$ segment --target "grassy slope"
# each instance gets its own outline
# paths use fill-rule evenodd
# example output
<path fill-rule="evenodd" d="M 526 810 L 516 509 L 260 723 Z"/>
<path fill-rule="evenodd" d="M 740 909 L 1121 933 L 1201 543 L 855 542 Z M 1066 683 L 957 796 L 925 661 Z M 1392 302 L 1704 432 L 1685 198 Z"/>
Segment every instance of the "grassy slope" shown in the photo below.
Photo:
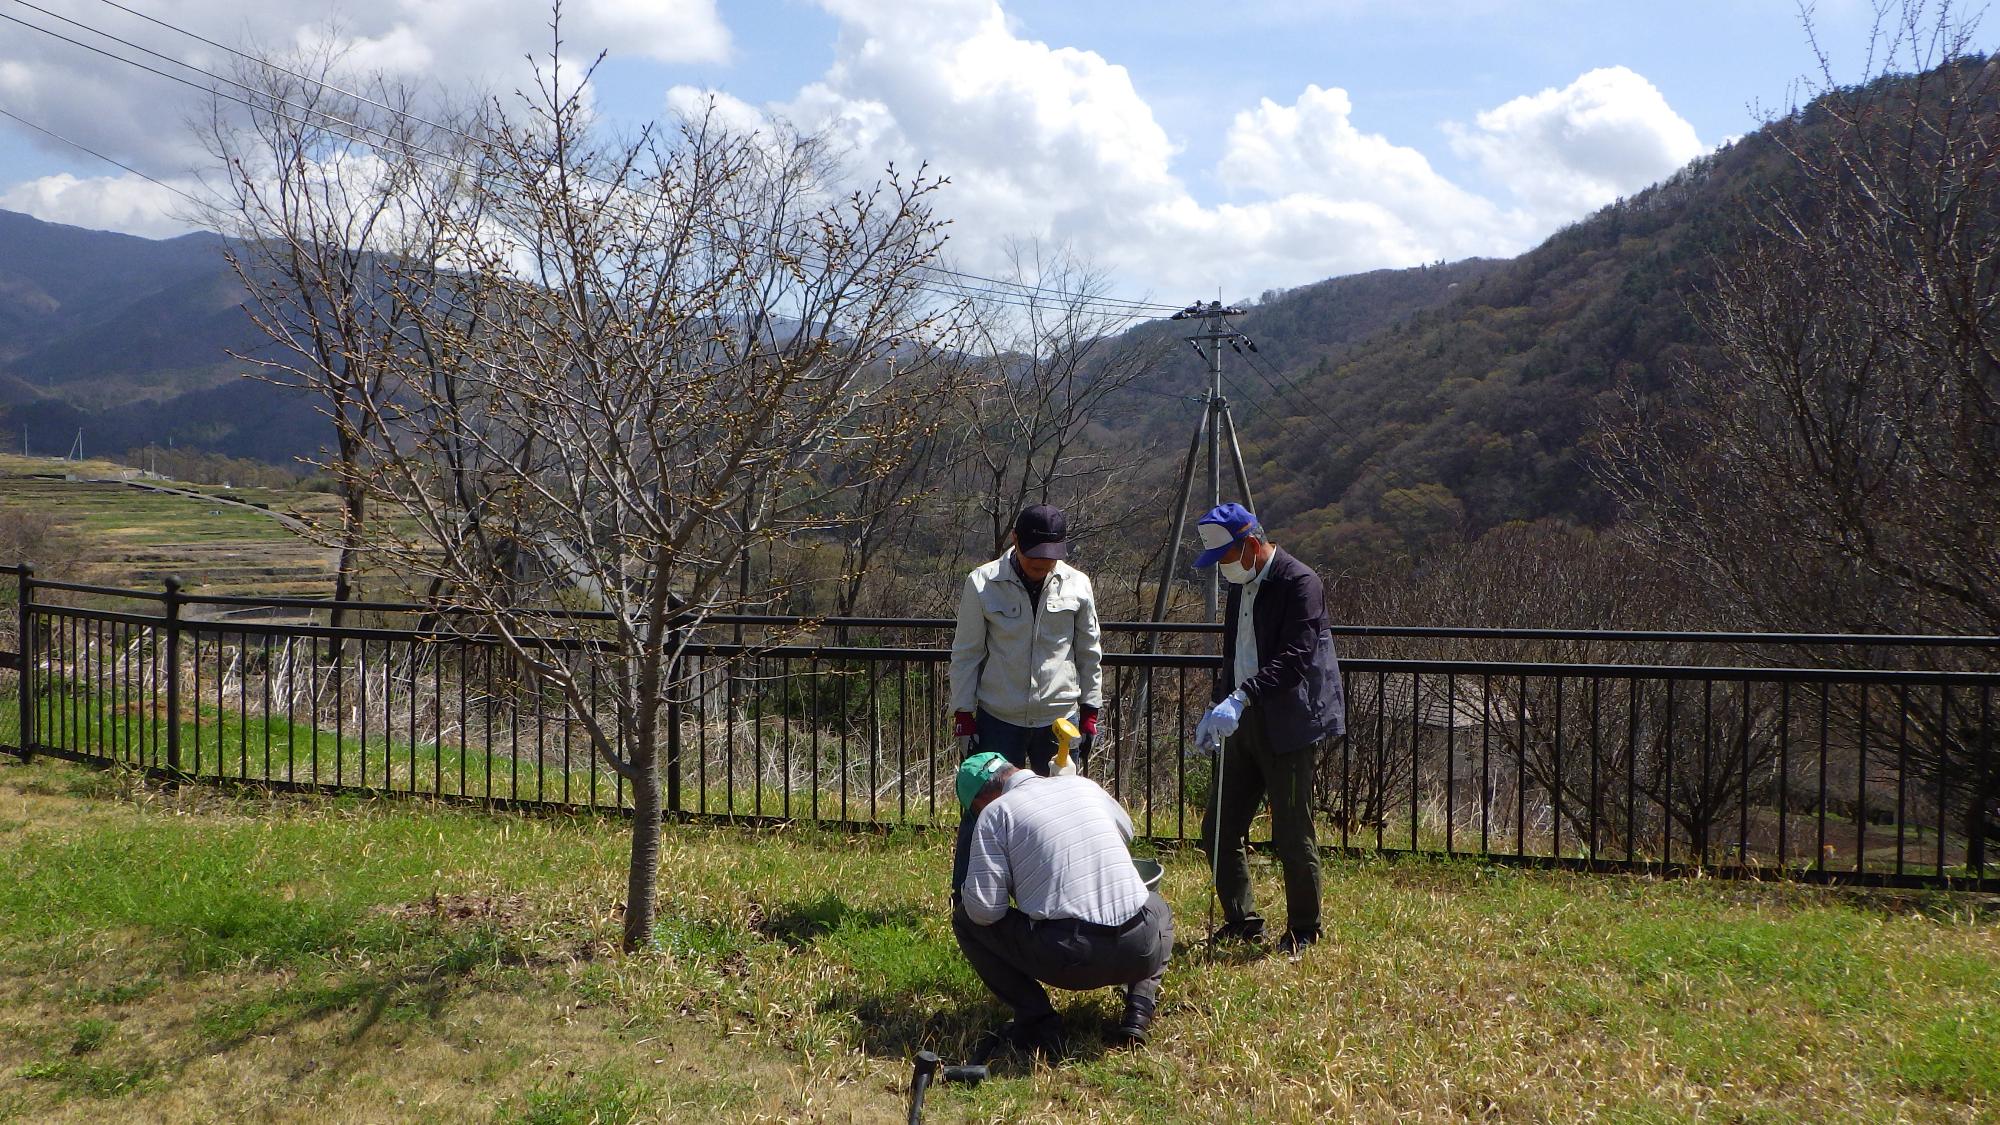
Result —
<path fill-rule="evenodd" d="M 130 470 L 107 462 L 69 463 L 0 454 L 0 507 L 21 506 L 43 512 L 78 535 L 88 553 L 75 579 L 156 591 L 163 575 L 176 572 L 189 582 L 192 593 L 322 595 L 331 587 L 331 554 L 305 541 L 281 523 L 257 511 L 229 504 L 211 505 L 189 497 L 144 491 L 112 483 L 35 479 L 33 474 L 68 473 L 109 478 Z M 323 494 L 174 484 L 191 491 L 269 505 L 280 512 L 324 512 L 335 500 Z"/>
<path fill-rule="evenodd" d="M 623 835 L 613 820 L 520 818 L 392 804 L 225 798 L 199 788 L 166 795 L 108 775 L 45 762 L 0 769 L 0 1008 L 0 1114 L 23 1120 L 245 1116 L 331 1120 L 899 1119 L 908 1055 L 922 1044 L 952 1055 L 999 1015 L 954 951 L 943 914 L 946 840 L 670 828 L 663 861 L 664 919 L 657 956 L 613 956 Z M 1328 870 L 1328 941 L 1297 964 L 1182 953 L 1153 1046 L 1141 1053 L 1104 1050 L 1096 1025 L 1115 1011 L 1109 992 L 1063 997 L 1078 1032 L 1068 1066 L 1028 1070 L 1015 1059 L 986 1087 L 936 1091 L 930 1119 L 1317 1120 L 1329 1115 L 1567 1119 L 1594 1109 L 1617 1119 L 1980 1119 L 2000 1110 L 2000 925 L 1941 900 L 1886 905 L 1810 890 L 1534 874 L 1419 862 L 1335 864 Z M 1191 857 L 1170 860 L 1167 886 L 1186 940 L 1203 929 L 1204 868 Z M 1260 872 L 1263 901 L 1276 901 L 1275 878 Z"/>

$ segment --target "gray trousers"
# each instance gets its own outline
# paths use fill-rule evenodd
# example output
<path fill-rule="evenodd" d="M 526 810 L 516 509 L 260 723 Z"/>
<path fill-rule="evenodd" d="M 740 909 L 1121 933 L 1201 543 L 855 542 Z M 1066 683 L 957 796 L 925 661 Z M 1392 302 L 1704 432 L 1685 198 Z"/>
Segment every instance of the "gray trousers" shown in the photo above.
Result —
<path fill-rule="evenodd" d="M 1317 745 L 1282 755 L 1270 751 L 1260 708 L 1253 704 L 1245 710 L 1235 733 L 1229 737 L 1219 755 L 1222 785 L 1212 787 L 1202 827 L 1204 857 L 1215 857 L 1214 880 L 1226 922 L 1237 922 L 1259 917 L 1254 908 L 1246 849 L 1249 828 L 1260 804 L 1268 800 L 1271 813 L 1273 849 L 1282 868 L 1289 930 L 1317 935 L 1321 919 L 1321 878 L 1311 802 Z"/>
<path fill-rule="evenodd" d="M 953 911 L 953 929 L 963 953 L 986 986 L 1014 1010 L 1017 1023 L 1028 1024 L 1053 1012 L 1044 984 L 1070 990 L 1085 990 L 1117 985 L 1129 986 L 1128 996 L 1150 1006 L 1155 1003 L 1174 942 L 1170 908 L 1159 894 L 1153 893 L 1132 921 L 1121 927 L 1106 927 L 1071 919 L 1034 920 L 1015 908 L 992 925 L 977 925 L 960 908 Z"/>

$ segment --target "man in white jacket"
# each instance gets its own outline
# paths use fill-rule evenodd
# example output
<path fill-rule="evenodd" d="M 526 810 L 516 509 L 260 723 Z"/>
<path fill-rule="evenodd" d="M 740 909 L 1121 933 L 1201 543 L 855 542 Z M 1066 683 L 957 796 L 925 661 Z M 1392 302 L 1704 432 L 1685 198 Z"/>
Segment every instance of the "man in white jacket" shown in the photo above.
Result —
<path fill-rule="evenodd" d="M 955 737 L 974 739 L 977 750 L 1001 753 L 1013 765 L 1047 776 L 1056 748 L 1051 723 L 1072 715 L 1083 737 L 1072 752 L 1082 768 L 1095 738 L 1102 699 L 1101 641 L 1092 585 L 1088 576 L 1063 562 L 1067 552 L 1066 514 L 1051 505 L 1024 508 L 1017 519 L 1009 548 L 1001 557 L 971 571 L 965 580 L 957 615 L 950 672 Z"/>

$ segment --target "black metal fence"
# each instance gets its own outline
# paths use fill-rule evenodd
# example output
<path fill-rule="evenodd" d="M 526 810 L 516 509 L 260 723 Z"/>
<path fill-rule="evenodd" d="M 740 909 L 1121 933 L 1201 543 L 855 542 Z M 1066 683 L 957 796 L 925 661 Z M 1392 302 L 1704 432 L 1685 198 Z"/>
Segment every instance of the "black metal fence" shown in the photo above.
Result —
<path fill-rule="evenodd" d="M 2000 841 L 2000 748 L 1994 711 L 2000 638 L 1971 638 L 1341 627 L 1349 732 L 1319 748 L 1316 803 L 1322 844 L 1366 851 L 1415 851 L 1611 869 L 1681 870 L 1878 884 L 2000 887 L 1988 850 Z M 436 607 L 348 602 L 342 627 L 317 623 L 324 601 L 214 598 L 43 581 L 0 567 L 16 587 L 1 616 L 0 744 L 87 761 L 138 767 L 166 776 L 523 805 L 630 810 L 626 783 L 591 752 L 577 715 L 500 640 L 442 627 Z M 666 802 L 670 815 L 894 825 L 955 823 L 946 675 L 950 622 L 938 620 L 713 618 L 690 648 L 663 734 Z M 1192 744 L 1217 671 L 1215 625 L 1110 625 L 1102 734 L 1086 769 L 1130 808 L 1141 834 L 1165 841 L 1197 838 L 1212 765 Z M 596 702 L 598 663 L 582 643 L 546 642 L 536 658 L 565 666 Z"/>

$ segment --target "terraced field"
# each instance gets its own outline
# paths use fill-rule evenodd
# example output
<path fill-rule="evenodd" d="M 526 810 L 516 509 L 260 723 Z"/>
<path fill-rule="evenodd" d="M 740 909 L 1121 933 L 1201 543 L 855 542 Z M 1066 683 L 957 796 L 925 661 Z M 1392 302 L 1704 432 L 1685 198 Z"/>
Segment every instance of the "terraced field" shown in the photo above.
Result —
<path fill-rule="evenodd" d="M 169 574 L 178 574 L 194 589 L 210 594 L 325 596 L 333 586 L 334 554 L 307 541 L 293 521 L 279 517 L 329 513 L 336 501 L 326 494 L 156 482 L 177 491 L 165 491 L 115 479 L 133 470 L 105 462 L 65 462 L 0 456 L 0 507 L 22 505 L 45 511 L 71 531 L 82 544 L 81 579 L 107 585 L 157 587 Z"/>

